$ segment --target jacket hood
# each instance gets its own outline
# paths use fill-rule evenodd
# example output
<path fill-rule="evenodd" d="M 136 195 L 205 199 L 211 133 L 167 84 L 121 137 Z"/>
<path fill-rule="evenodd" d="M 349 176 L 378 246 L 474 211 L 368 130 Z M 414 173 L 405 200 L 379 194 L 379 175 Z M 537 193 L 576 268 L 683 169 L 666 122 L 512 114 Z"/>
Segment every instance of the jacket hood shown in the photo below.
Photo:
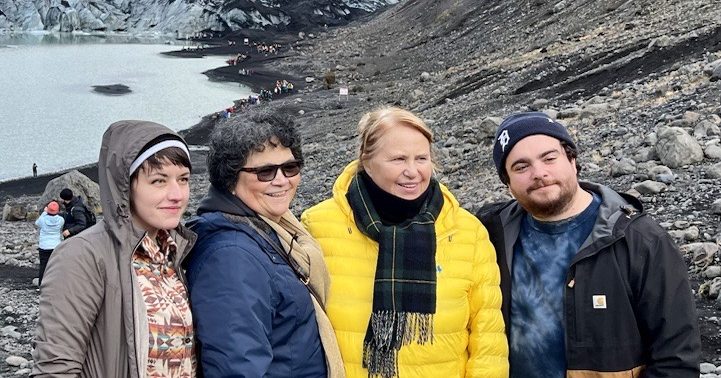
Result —
<path fill-rule="evenodd" d="M 49 214 L 46 214 L 46 216 L 44 219 L 45 224 L 49 225 L 50 226 L 56 226 L 64 222 L 64 218 L 61 215 L 57 214 L 53 215 Z"/>
<path fill-rule="evenodd" d="M 133 225 L 130 207 L 130 179 L 129 170 L 132 163 L 144 146 L 149 142 L 161 136 L 167 135 L 182 140 L 181 136 L 164 126 L 153 122 L 129 120 L 112 123 L 104 133 L 98 161 L 99 184 L 101 201 L 104 215 L 103 220 L 106 229 L 112 237 L 122 244 L 128 242 L 129 238 L 135 243 L 139 242 L 146 231 Z M 190 239 L 189 235 L 185 235 L 181 227 L 177 229 L 185 239 Z M 129 251 L 135 247 L 131 246 Z"/>
<path fill-rule="evenodd" d="M 336 180 L 332 190 L 333 198 L 336 202 L 341 210 L 348 219 L 354 219 L 353 212 L 347 200 L 346 195 L 351 182 L 357 173 L 359 164 L 358 160 L 354 160 L 347 165 Z M 457 217 L 451 216 L 461 209 L 460 205 L 453 195 L 443 184 L 439 183 L 443 198 L 444 203 L 438 218 L 443 224 L 436 223 L 436 231 L 438 232 L 440 226 L 444 229 L 452 229 L 456 218 Z"/>
<path fill-rule="evenodd" d="M 208 192 L 204 198 L 200 202 L 197 212 L 198 216 L 208 212 L 215 212 L 217 211 L 234 215 L 243 216 L 256 216 L 255 212 L 252 210 L 236 196 L 224 189 L 219 189 L 211 184 Z"/>
<path fill-rule="evenodd" d="M 65 206 L 66 209 L 69 210 L 78 205 L 79 204 L 83 204 L 84 206 L 84 203 L 81 196 L 77 195 L 79 196 L 74 196 Z"/>
<path fill-rule="evenodd" d="M 247 205 L 238 198 L 226 190 L 218 188 L 211 184 L 206 196 L 202 199 L 197 211 L 197 216 L 186 223 L 186 226 L 198 235 L 199 240 L 209 236 L 215 232 L 221 230 L 232 230 L 244 232 L 252 236 L 255 234 L 247 225 L 227 219 L 223 214 L 229 214 L 244 217 L 258 217 Z"/>
<path fill-rule="evenodd" d="M 579 183 L 582 189 L 596 194 L 601 197 L 601 204 L 599 208 L 597 217 L 591 233 L 587 238 L 579 249 L 580 250 L 588 246 L 597 240 L 611 235 L 615 232 L 614 228 L 619 218 L 628 211 L 632 210 L 636 212 L 642 213 L 643 209 L 642 204 L 635 198 L 629 195 L 615 192 L 613 189 L 599 184 L 582 181 Z M 504 232 L 506 235 L 505 242 L 506 260 L 510 268 L 512 257 L 513 246 L 518 235 L 522 218 L 527 212 L 514 200 L 508 202 L 506 206 L 499 210 L 499 216 Z M 485 212 L 482 208 L 480 212 Z"/>
<path fill-rule="evenodd" d="M 643 207 L 640 201 L 629 195 L 616 192 L 608 187 L 598 184 L 584 181 L 580 181 L 579 184 L 583 190 L 595 193 L 601 197 L 601 204 L 597 223 L 595 228 L 602 226 L 608 229 L 612 229 L 616 219 L 619 212 L 622 206 L 630 206 L 637 212 L 643 212 Z M 505 203 L 505 207 L 500 212 L 501 219 L 504 225 L 507 225 L 526 212 L 517 201 L 512 200 Z M 494 204 L 484 206 L 480 211 L 484 213 L 494 211 L 494 208 L 503 207 Z"/>

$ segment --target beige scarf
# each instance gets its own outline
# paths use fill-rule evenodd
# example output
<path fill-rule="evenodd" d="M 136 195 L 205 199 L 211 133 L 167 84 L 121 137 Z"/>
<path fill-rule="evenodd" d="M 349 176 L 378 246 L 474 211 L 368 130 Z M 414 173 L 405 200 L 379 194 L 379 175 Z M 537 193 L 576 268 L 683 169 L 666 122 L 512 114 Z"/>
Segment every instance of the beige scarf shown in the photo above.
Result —
<path fill-rule="evenodd" d="M 308 278 L 307 287 L 314 294 L 310 294 L 313 303 L 322 345 L 325 353 L 329 378 L 345 378 L 345 372 L 337 340 L 329 319 L 325 311 L 325 306 L 330 285 L 330 277 L 325 264 L 320 247 L 317 242 L 308 232 L 291 212 L 287 211 L 277 223 L 265 217 L 260 216 L 276 233 L 285 251 L 290 251 L 289 258 L 295 262 L 303 276 Z"/>

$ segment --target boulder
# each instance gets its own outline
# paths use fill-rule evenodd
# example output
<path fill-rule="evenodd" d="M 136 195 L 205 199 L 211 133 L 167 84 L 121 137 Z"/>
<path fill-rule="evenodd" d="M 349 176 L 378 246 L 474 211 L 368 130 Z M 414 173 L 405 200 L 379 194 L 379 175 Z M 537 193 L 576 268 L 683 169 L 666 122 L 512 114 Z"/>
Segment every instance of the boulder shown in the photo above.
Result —
<path fill-rule="evenodd" d="M 595 104 L 589 104 L 585 106 L 581 109 L 579 114 L 579 118 L 583 119 L 584 118 L 592 118 L 601 116 L 605 116 L 610 110 L 610 106 L 605 103 L 599 103 Z"/>
<path fill-rule="evenodd" d="M 710 144 L 705 148 L 704 153 L 705 156 L 710 159 L 719 160 L 721 159 L 721 146 L 717 143 L 712 143 L 714 144 Z"/>
<path fill-rule="evenodd" d="M 721 130 L 717 124 L 712 121 L 707 119 L 699 122 L 695 125 L 694 130 L 694 136 L 698 139 L 703 138 L 709 136 L 716 136 L 721 135 Z"/>
<path fill-rule="evenodd" d="M 487 138 L 491 139 L 495 137 L 496 131 L 503 119 L 499 117 L 487 117 L 482 120 L 478 126 L 479 136 L 482 138 Z"/>
<path fill-rule="evenodd" d="M 721 276 L 721 266 L 715 265 L 713 265 L 708 267 L 704 270 L 702 274 L 705 278 L 712 279 Z"/>
<path fill-rule="evenodd" d="M 717 59 L 709 63 L 704 67 L 703 71 L 708 75 L 712 75 L 714 71 L 717 67 L 721 67 L 721 59 Z"/>
<path fill-rule="evenodd" d="M 705 168 L 705 172 L 708 177 L 712 178 L 717 179 L 721 178 L 721 163 L 717 163 L 713 165 Z"/>
<path fill-rule="evenodd" d="M 691 111 L 686 111 L 683 116 L 683 119 L 687 125 L 693 125 L 697 123 L 701 117 L 701 114 Z"/>
<path fill-rule="evenodd" d="M 622 158 L 617 161 L 612 161 L 611 166 L 611 176 L 616 177 L 636 173 L 636 161 L 626 158 Z"/>
<path fill-rule="evenodd" d="M 631 159 L 637 163 L 646 162 L 652 160 L 656 160 L 658 157 L 655 148 L 646 146 L 638 148 L 633 154 Z"/>
<path fill-rule="evenodd" d="M 545 108 L 549 105 L 550 100 L 543 98 L 538 98 L 540 99 L 535 99 L 531 105 L 531 109 L 534 110 L 538 111 Z"/>
<path fill-rule="evenodd" d="M 721 79 L 721 65 L 717 65 L 713 70 L 711 74 L 711 81 L 715 81 Z"/>
<path fill-rule="evenodd" d="M 649 175 L 652 180 L 668 184 L 672 183 L 675 179 L 675 176 L 670 168 L 662 165 L 652 167 L 649 171 Z"/>
<path fill-rule="evenodd" d="M 656 144 L 656 152 L 663 164 L 672 168 L 677 168 L 682 166 L 699 162 L 703 160 L 704 154 L 703 150 L 698 142 L 684 129 L 677 127 L 666 127 L 659 130 L 658 135 L 658 140 Z"/>
<path fill-rule="evenodd" d="M 692 243 L 681 246 L 680 251 L 684 254 L 691 254 L 693 264 L 701 267 L 705 267 L 713 263 L 719 250 L 719 244 L 708 242 L 701 242 L 699 243 Z"/>
<path fill-rule="evenodd" d="M 707 281 L 699 287 L 699 293 L 705 296 L 710 299 L 718 298 L 721 290 L 721 277 L 717 277 L 709 281 Z"/>
<path fill-rule="evenodd" d="M 700 364 L 700 373 L 703 374 L 715 373 L 717 368 L 716 367 L 714 364 L 705 362 Z"/>
<path fill-rule="evenodd" d="M 558 112 L 558 119 L 562 119 L 573 118 L 578 116 L 581 110 L 578 108 L 572 107 L 574 108 L 569 108 L 563 109 Z"/>
<path fill-rule="evenodd" d="M 99 185 L 75 169 L 48 182 L 42 196 L 37 204 L 41 210 L 45 205 L 52 200 L 58 200 L 60 191 L 65 188 L 70 188 L 76 196 L 80 195 L 87 207 L 97 213 L 102 213 L 100 198 Z"/>
<path fill-rule="evenodd" d="M 637 191 L 642 194 L 656 194 L 667 190 L 667 185 L 663 183 L 650 180 L 645 180 L 645 181 L 633 185 L 633 189 Z"/>
<path fill-rule="evenodd" d="M 14 366 L 18 367 L 23 365 L 27 365 L 29 361 L 26 359 L 22 357 L 18 356 L 10 356 L 5 359 L 6 364 L 10 366 Z"/>
<path fill-rule="evenodd" d="M 6 203 L 3 209 L 2 216 L 2 220 L 7 221 L 21 221 L 26 219 L 27 215 L 26 206 L 19 204 L 12 204 Z"/>

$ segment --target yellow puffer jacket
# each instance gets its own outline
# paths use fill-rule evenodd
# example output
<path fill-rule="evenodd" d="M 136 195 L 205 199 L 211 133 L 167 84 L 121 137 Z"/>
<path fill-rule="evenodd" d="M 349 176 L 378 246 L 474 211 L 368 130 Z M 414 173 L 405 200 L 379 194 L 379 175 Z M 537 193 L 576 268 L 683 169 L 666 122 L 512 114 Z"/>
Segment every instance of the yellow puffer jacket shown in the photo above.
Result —
<path fill-rule="evenodd" d="M 509 376 L 508 349 L 501 310 L 500 277 L 493 248 L 485 228 L 475 217 L 462 208 L 447 188 L 441 185 L 444 203 L 435 226 L 437 241 L 436 259 L 437 269 L 437 309 L 434 318 L 434 340 L 432 344 L 413 344 L 402 347 L 399 353 L 399 376 L 403 378 L 424 377 L 430 378 L 475 377 L 492 378 Z M 362 367 L 363 342 L 372 309 L 373 284 L 379 244 L 359 231 L 354 221 L 352 211 L 346 198 L 347 189 L 357 169 L 357 161 L 348 165 L 334 184 L 333 197 L 305 211 L 302 216 L 302 222 L 321 245 L 331 277 L 331 285 L 327 311 L 337 337 L 348 377 L 368 378 L 368 371 Z"/>

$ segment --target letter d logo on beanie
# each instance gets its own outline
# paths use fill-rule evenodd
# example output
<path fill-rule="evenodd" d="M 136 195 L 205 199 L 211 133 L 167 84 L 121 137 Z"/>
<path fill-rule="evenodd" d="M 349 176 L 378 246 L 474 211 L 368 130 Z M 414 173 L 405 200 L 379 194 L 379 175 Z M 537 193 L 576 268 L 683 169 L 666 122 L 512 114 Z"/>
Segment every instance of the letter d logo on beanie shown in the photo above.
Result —
<path fill-rule="evenodd" d="M 493 152 L 493 158 L 499 177 L 503 171 L 506 159 L 515 144 L 524 138 L 532 135 L 541 134 L 553 137 L 565 142 L 572 147 L 577 148 L 566 128 L 560 123 L 552 119 L 544 113 L 540 112 L 524 112 L 510 115 L 500 124 L 496 133 L 495 142 Z"/>

